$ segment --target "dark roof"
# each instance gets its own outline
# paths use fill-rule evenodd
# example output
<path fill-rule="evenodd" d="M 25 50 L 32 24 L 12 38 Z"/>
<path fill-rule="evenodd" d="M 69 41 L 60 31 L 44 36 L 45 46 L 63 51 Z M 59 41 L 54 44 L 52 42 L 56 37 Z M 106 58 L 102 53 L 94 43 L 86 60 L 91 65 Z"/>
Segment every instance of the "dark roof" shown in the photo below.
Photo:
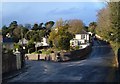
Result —
<path fill-rule="evenodd" d="M 13 41 L 13 39 L 11 38 L 3 38 L 3 43 L 12 43 Z"/>
<path fill-rule="evenodd" d="M 80 30 L 82 31 L 78 34 L 87 34 L 89 33 L 84 30 Z"/>

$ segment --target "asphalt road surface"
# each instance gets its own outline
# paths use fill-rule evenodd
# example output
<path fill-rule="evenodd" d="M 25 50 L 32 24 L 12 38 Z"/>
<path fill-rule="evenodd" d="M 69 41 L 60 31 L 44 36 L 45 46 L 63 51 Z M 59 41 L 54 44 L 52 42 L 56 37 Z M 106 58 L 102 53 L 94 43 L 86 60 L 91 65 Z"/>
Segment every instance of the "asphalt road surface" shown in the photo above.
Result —
<path fill-rule="evenodd" d="M 99 40 L 95 40 L 92 48 L 92 52 L 90 54 L 87 59 L 82 60 L 78 61 L 66 62 L 60 62 L 56 63 L 54 62 L 36 61 L 26 61 L 28 68 L 23 71 L 22 73 L 15 77 L 7 81 L 10 82 L 114 82 L 115 80 L 115 69 L 116 71 L 115 64 L 116 66 L 115 58 L 114 54 L 111 48 L 108 44 L 104 42 Z"/>

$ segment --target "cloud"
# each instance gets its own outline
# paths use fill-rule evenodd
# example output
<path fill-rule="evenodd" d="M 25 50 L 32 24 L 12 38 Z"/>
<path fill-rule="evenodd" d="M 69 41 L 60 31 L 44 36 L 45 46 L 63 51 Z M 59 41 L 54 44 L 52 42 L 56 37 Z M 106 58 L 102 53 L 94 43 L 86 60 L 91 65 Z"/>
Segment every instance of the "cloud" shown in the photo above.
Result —
<path fill-rule="evenodd" d="M 57 9 L 59 8 L 54 9 L 49 12 L 48 13 L 48 14 L 53 15 L 61 15 L 68 14 L 66 15 L 77 13 L 79 9 L 80 8 L 76 8 L 72 7 L 73 8 L 63 9 Z"/>
<path fill-rule="evenodd" d="M 6 2 L 8 3 L 3 3 L 3 17 L 2 15 L 3 23 L 4 25 L 8 25 L 14 20 L 18 21 L 18 23 L 22 24 L 29 23 L 34 24 L 32 23 L 38 22 L 36 23 L 45 22 L 51 20 L 55 21 L 59 19 L 59 18 L 68 19 L 78 19 L 76 18 L 84 20 L 85 23 L 90 23 L 88 22 L 92 21 L 96 19 L 96 14 L 97 10 L 98 10 L 104 6 L 103 3 L 96 3 L 98 2 L 94 3 L 89 2 L 87 3 L 81 2 L 73 3 L 69 2 L 71 3 L 51 3 L 53 2 L 48 3 L 44 2 L 46 3 L 36 3 L 38 2 L 31 3 L 27 2 L 27 3 L 22 2 L 16 3 L 10 2 L 12 3 Z"/>
<path fill-rule="evenodd" d="M 107 0 L 2 0 L 2 2 L 103 2 Z M 108 1 L 108 0 L 107 1 Z"/>

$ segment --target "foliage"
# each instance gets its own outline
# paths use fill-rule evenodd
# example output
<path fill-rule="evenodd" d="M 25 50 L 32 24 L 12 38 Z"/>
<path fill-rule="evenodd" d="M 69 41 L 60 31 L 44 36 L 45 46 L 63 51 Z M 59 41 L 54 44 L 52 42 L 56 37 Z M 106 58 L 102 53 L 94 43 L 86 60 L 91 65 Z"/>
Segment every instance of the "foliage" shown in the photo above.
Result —
<path fill-rule="evenodd" d="M 55 27 L 58 28 L 65 25 L 63 24 L 66 24 L 65 21 L 62 20 L 62 18 L 58 20 L 57 19 Z"/>
<path fill-rule="evenodd" d="M 55 30 L 52 30 L 52 32 L 50 33 L 49 39 L 53 43 L 53 45 L 55 48 L 62 49 L 62 50 L 68 50 L 70 48 L 70 42 L 69 41 L 72 39 L 73 35 L 71 33 L 68 32 L 68 27 L 70 26 L 67 24 L 65 25 L 65 23 L 62 23 L 62 24 L 64 24 L 63 26 L 62 25 L 60 25 L 59 26 L 57 25 L 57 26 Z M 61 23 L 61 20 L 60 20 L 60 23 Z M 58 24 L 59 24 L 59 23 Z"/>
<path fill-rule="evenodd" d="M 34 42 L 31 40 L 30 40 L 27 45 L 29 49 L 30 48 L 31 48 L 35 46 Z"/>
<path fill-rule="evenodd" d="M 33 28 L 31 26 L 31 24 L 25 24 L 25 28 L 29 29 Z"/>
<path fill-rule="evenodd" d="M 2 36 L 5 37 L 7 36 L 5 35 L 9 32 L 8 27 L 7 28 L 5 24 L 2 28 Z"/>
<path fill-rule="evenodd" d="M 102 37 L 104 39 L 109 40 L 110 39 L 109 36 L 110 38 L 109 34 L 111 31 L 110 23 L 111 25 L 110 20 L 110 12 L 108 11 L 110 11 L 109 7 L 105 7 L 107 8 L 104 8 L 99 11 L 97 16 L 98 16 L 97 26 L 96 31 L 96 33 Z"/>
<path fill-rule="evenodd" d="M 97 24 L 96 22 L 91 22 L 89 25 L 88 31 L 94 33 L 96 33 L 95 28 L 96 30 Z"/>
<path fill-rule="evenodd" d="M 15 43 L 16 42 L 17 43 L 23 36 L 24 38 L 25 33 L 29 30 L 26 28 L 22 26 L 24 25 L 19 25 L 18 26 L 17 21 L 13 21 L 13 23 L 12 21 L 8 27 L 4 26 L 2 28 L 2 33 L 3 37 L 8 37 L 9 34 L 9 37 L 13 39 Z"/>
<path fill-rule="evenodd" d="M 76 45 L 75 50 L 77 50 L 81 47 L 77 46 Z"/>
<path fill-rule="evenodd" d="M 13 55 L 13 50 L 11 49 L 2 48 L 2 54 L 4 57 L 4 54 Z"/>
<path fill-rule="evenodd" d="M 33 30 L 39 30 L 39 27 L 37 23 L 35 23 L 32 29 Z"/>
<path fill-rule="evenodd" d="M 51 52 L 51 50 L 47 50 L 43 49 L 42 52 L 42 54 L 50 54 Z"/>
<path fill-rule="evenodd" d="M 49 29 L 54 25 L 54 22 L 52 21 L 48 21 L 50 22 L 46 22 L 45 25 L 46 28 Z"/>
<path fill-rule="evenodd" d="M 111 28 L 111 31 L 113 35 L 112 38 L 113 38 L 112 41 L 117 42 L 119 42 L 120 44 L 120 2 L 116 2 L 112 3 L 110 2 L 108 6 L 109 6 L 110 10 L 110 15 L 111 19 L 110 17 L 111 26 L 110 24 Z"/>
<path fill-rule="evenodd" d="M 30 30 L 32 31 L 28 31 L 25 35 L 25 38 L 28 40 L 32 40 L 36 42 L 41 42 L 43 36 L 44 37 L 46 35 L 46 31 L 44 30 L 40 30 L 34 31 L 36 30 Z"/>
<path fill-rule="evenodd" d="M 98 24 L 97 28 L 96 28 L 98 36 L 99 35 L 103 37 L 101 38 L 108 40 L 111 44 L 113 48 L 115 51 L 115 53 L 117 49 L 118 50 L 120 43 L 120 2 L 108 2 L 108 3 L 107 7 L 100 10 L 98 14 L 98 20 L 97 24 Z"/>
<path fill-rule="evenodd" d="M 30 40 L 27 45 L 27 46 L 29 53 L 31 53 L 35 51 L 35 45 L 33 40 Z"/>
<path fill-rule="evenodd" d="M 34 31 L 28 31 L 25 35 L 25 39 L 30 40 L 34 34 Z"/>
<path fill-rule="evenodd" d="M 80 46 L 73 46 L 75 47 L 70 47 L 70 50 L 76 50 L 80 49 Z"/>
<path fill-rule="evenodd" d="M 20 45 L 18 43 L 14 43 L 14 51 L 16 49 L 20 49 Z"/>
<path fill-rule="evenodd" d="M 83 29 L 84 29 L 84 25 L 82 21 L 78 19 L 72 19 L 74 20 L 69 20 L 68 23 L 69 26 L 68 31 L 73 34 L 77 34 L 78 33 Z"/>
<path fill-rule="evenodd" d="M 84 30 L 88 32 L 88 26 L 84 26 Z"/>

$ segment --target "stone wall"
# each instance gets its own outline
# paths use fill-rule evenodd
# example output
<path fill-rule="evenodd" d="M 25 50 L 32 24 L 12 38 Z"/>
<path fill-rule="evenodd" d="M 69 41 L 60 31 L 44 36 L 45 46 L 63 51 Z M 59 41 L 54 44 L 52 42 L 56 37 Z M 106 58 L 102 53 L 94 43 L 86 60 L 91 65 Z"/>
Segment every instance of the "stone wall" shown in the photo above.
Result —
<path fill-rule="evenodd" d="M 86 58 L 89 53 L 90 53 L 92 49 L 91 45 L 89 46 L 86 47 L 86 48 L 78 50 L 75 50 L 70 52 L 64 53 L 64 59 L 63 57 L 64 61 L 74 60 L 78 60 Z"/>
<path fill-rule="evenodd" d="M 16 55 L 10 54 L 2 54 L 2 72 L 3 74 L 6 73 L 13 71 L 17 69 L 16 64 Z"/>
<path fill-rule="evenodd" d="M 85 58 L 86 58 L 86 56 L 90 53 L 92 48 L 91 49 L 91 45 L 83 49 L 71 51 L 72 52 L 60 52 L 60 56 L 58 58 L 57 52 L 53 53 L 46 55 L 48 54 L 40 54 L 40 58 L 39 59 L 42 60 L 55 61 L 59 61 L 57 60 L 64 61 L 77 60 L 79 60 Z M 39 54 L 26 54 L 27 57 L 25 58 L 28 60 L 38 60 L 38 55 Z M 58 59 L 59 58 L 61 59 Z"/>
<path fill-rule="evenodd" d="M 45 60 L 56 61 L 57 59 L 55 54 L 53 53 L 52 53 L 48 55 L 46 54 L 39 54 L 40 55 L 39 59 L 38 58 L 38 54 L 28 54 L 25 55 L 26 59 L 26 60 Z"/>

